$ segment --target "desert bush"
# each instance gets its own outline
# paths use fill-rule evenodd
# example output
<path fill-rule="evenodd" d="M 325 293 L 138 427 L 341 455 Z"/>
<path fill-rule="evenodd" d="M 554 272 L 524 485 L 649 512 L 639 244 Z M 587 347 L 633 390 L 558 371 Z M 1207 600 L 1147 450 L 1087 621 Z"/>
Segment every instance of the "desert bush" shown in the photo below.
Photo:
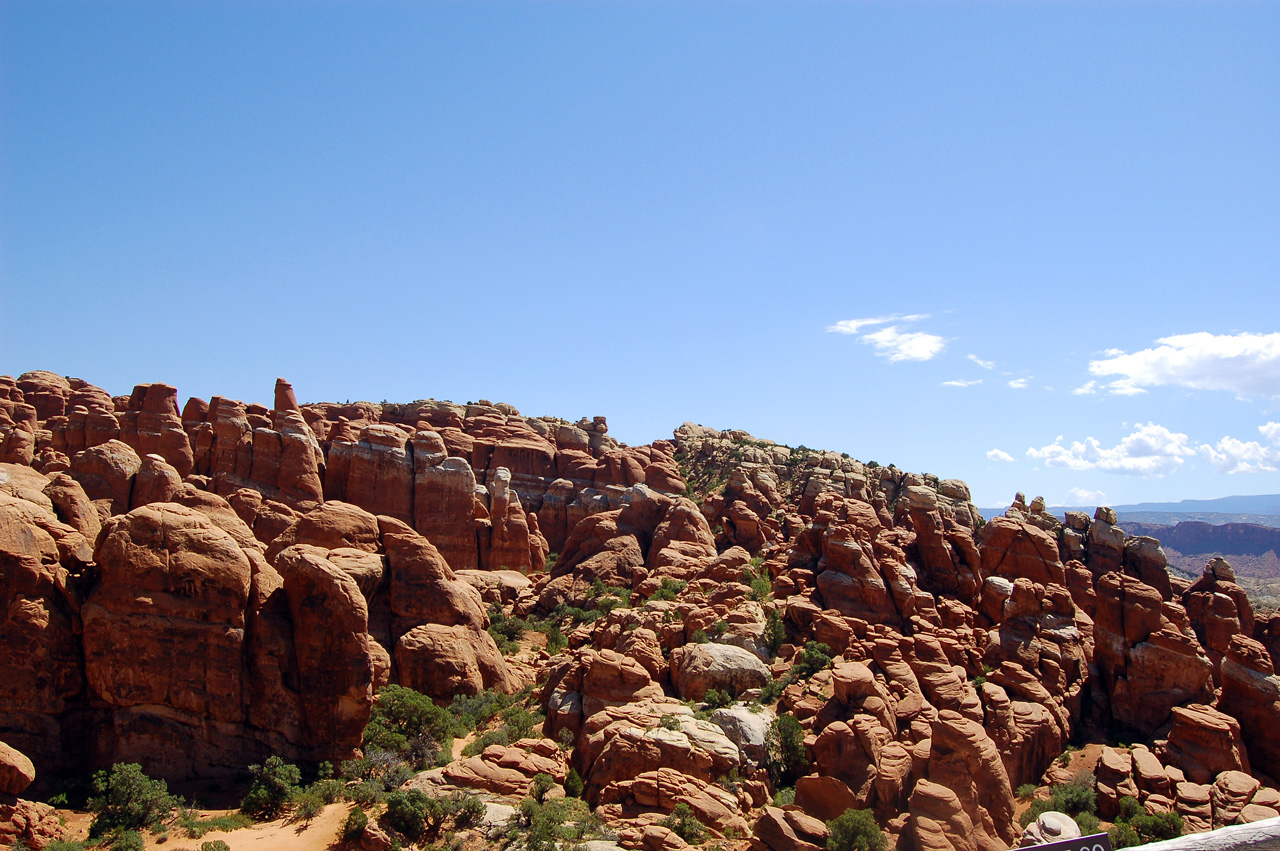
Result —
<path fill-rule="evenodd" d="M 784 785 L 793 785 L 796 778 L 808 767 L 804 747 L 804 731 L 797 719 L 793 715 L 785 714 L 779 716 L 769 727 L 765 741 L 767 769 L 775 788 Z"/>
<path fill-rule="evenodd" d="M 340 773 L 348 781 L 359 781 L 359 786 L 365 786 L 370 792 L 376 790 L 377 794 L 372 798 L 367 797 L 367 793 L 358 792 L 356 787 L 347 787 L 345 795 L 352 800 L 365 804 L 381 800 L 381 794 L 398 788 L 414 773 L 412 767 L 399 754 L 383 750 L 371 745 L 365 748 L 364 756 L 359 759 L 343 762 Z M 357 796 L 365 793 L 364 797 Z"/>
<path fill-rule="evenodd" d="M 887 840 L 883 831 L 876 822 L 873 812 L 868 809 L 847 809 L 843 814 L 826 823 L 828 830 L 827 848 L 831 851 L 884 851 L 887 847 Z"/>
<path fill-rule="evenodd" d="M 1176 838 L 1182 835 L 1184 827 L 1181 816 L 1176 813 L 1170 813 L 1148 814 L 1144 813 L 1135 816 L 1129 820 L 1129 825 L 1139 836 L 1146 843 Z"/>
<path fill-rule="evenodd" d="M 1108 833 L 1113 849 L 1120 849 L 1132 847 L 1143 844 L 1137 833 L 1127 822 L 1117 822 L 1109 829 Z"/>
<path fill-rule="evenodd" d="M 157 826 L 170 815 L 177 803 L 173 796 L 169 795 L 166 783 L 162 780 L 149 778 L 136 763 L 115 764 L 110 771 L 99 771 L 93 777 L 92 794 L 87 803 L 87 808 L 96 815 L 90 829 L 90 837 L 95 838 L 113 831 L 133 831 Z"/>
<path fill-rule="evenodd" d="M 529 797 L 520 802 L 516 812 L 504 827 L 498 837 L 500 847 L 507 849 L 521 847 L 526 851 L 554 851 L 561 847 L 572 847 L 594 835 L 598 835 L 602 825 L 600 819 L 591 812 L 583 801 L 575 798 L 548 799 L 541 804 Z"/>
<path fill-rule="evenodd" d="M 224 840 L 214 840 L 203 842 L 200 847 L 200 851 L 231 851 L 229 846 Z"/>
<path fill-rule="evenodd" d="M 830 666 L 832 662 L 831 650 L 828 645 L 809 640 L 799 658 L 793 665 L 791 672 L 793 679 L 805 679 Z"/>
<path fill-rule="evenodd" d="M 326 803 L 320 793 L 315 788 L 309 788 L 298 793 L 293 800 L 296 816 L 307 824 L 324 810 Z"/>
<path fill-rule="evenodd" d="M 576 770 L 571 768 L 568 773 L 564 785 L 566 797 L 581 798 L 585 789 L 585 785 L 583 779 Z"/>
<path fill-rule="evenodd" d="M 1100 826 L 1100 819 L 1092 813 L 1083 812 L 1074 816 L 1074 820 L 1081 831 L 1082 836 L 1086 836 L 1096 834 Z"/>
<path fill-rule="evenodd" d="M 723 691 L 713 689 L 709 689 L 704 696 L 704 702 L 710 709 L 715 709 L 729 706 L 733 703 L 733 699 L 727 690 Z"/>
<path fill-rule="evenodd" d="M 400 755 L 416 768 L 428 767 L 442 752 L 447 754 L 452 745 L 454 718 L 448 711 L 440 708 L 427 696 L 409 688 L 392 684 L 380 689 L 364 734 L 364 743 Z"/>
<path fill-rule="evenodd" d="M 133 830 L 121 830 L 112 834 L 107 846 L 114 851 L 143 851 L 145 844 L 144 839 L 140 832 Z"/>
<path fill-rule="evenodd" d="M 241 804 L 241 811 L 250 816 L 260 819 L 269 819 L 277 817 L 289 807 L 298 790 L 301 774 L 297 766 L 285 762 L 280 756 L 272 755 L 261 765 L 252 765 L 249 769 L 253 778 L 250 787 Z"/>
<path fill-rule="evenodd" d="M 349 813 L 344 823 L 343 830 L 343 837 L 347 840 L 352 841 L 357 840 L 363 835 L 368 823 L 368 816 L 361 807 L 356 806 Z"/>
<path fill-rule="evenodd" d="M 1137 797 L 1129 796 L 1122 796 L 1119 801 L 1117 822 L 1126 822 L 1145 811 Z"/>
<path fill-rule="evenodd" d="M 764 577 L 756 577 L 750 583 L 750 588 L 749 599 L 759 602 L 764 602 L 772 598 L 772 584 L 768 578 Z"/>
<path fill-rule="evenodd" d="M 667 601 L 671 601 L 676 599 L 679 593 L 687 587 L 687 582 L 680 580 L 675 580 L 668 578 L 663 578 L 659 589 L 652 594 L 650 600 Z"/>
<path fill-rule="evenodd" d="M 684 841 L 690 844 L 701 844 L 707 837 L 706 829 L 696 817 L 691 807 L 686 803 L 679 803 L 668 816 L 658 823 L 671 830 Z"/>
<path fill-rule="evenodd" d="M 785 624 L 777 611 L 770 611 L 766 618 L 764 637 L 771 658 L 776 656 L 780 647 L 786 640 Z"/>
<path fill-rule="evenodd" d="M 773 796 L 773 806 L 781 808 L 794 803 L 796 791 L 794 786 L 778 789 Z"/>
<path fill-rule="evenodd" d="M 178 822 L 178 826 L 183 829 L 188 838 L 196 839 L 213 830 L 226 831 L 244 828 L 252 824 L 252 820 L 243 814 L 237 813 L 203 819 L 198 818 L 191 811 L 183 809 Z"/>
<path fill-rule="evenodd" d="M 422 837 L 428 829 L 437 827 L 446 815 L 446 809 L 441 799 L 430 797 L 418 790 L 398 790 L 386 795 L 386 822 L 395 830 L 411 840 L 416 840 Z"/>
<path fill-rule="evenodd" d="M 1016 794 L 1017 798 L 1025 800 L 1031 798 L 1034 794 L 1037 788 L 1036 784 L 1032 783 L 1024 783 L 1017 787 Z"/>
<path fill-rule="evenodd" d="M 539 772 L 532 779 L 529 788 L 529 794 L 537 803 L 543 803 L 547 794 L 555 785 L 554 779 L 548 774 Z"/>

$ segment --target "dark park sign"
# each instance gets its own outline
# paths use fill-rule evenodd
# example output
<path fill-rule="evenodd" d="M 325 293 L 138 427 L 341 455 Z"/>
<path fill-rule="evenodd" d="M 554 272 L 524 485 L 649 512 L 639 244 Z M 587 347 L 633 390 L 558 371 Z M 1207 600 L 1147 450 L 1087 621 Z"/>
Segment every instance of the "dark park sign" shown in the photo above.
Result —
<path fill-rule="evenodd" d="M 1109 836 L 1106 832 L 1098 834 L 1034 846 L 1028 851 L 1113 851 Z"/>

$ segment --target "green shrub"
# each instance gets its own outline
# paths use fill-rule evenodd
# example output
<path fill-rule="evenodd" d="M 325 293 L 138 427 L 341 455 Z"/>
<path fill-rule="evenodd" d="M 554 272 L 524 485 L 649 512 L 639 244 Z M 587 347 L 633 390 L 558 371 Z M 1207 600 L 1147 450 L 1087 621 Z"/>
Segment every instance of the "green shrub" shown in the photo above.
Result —
<path fill-rule="evenodd" d="M 494 719 L 502 711 L 520 699 L 520 695 L 508 695 L 491 688 L 472 696 L 455 695 L 447 710 L 456 720 L 456 733 L 461 734 L 482 728 Z"/>
<path fill-rule="evenodd" d="M 1025 800 L 1031 798 L 1034 794 L 1037 788 L 1036 784 L 1032 783 L 1026 783 L 1019 785 L 1016 791 L 1016 796 L 1020 799 Z"/>
<path fill-rule="evenodd" d="M 343 778 L 349 781 L 358 781 L 378 790 L 382 793 L 398 788 L 415 772 L 406 760 L 398 754 L 369 745 L 360 759 L 347 761 L 342 764 L 341 771 Z M 374 801 L 355 797 L 352 788 L 348 787 L 345 793 L 352 800 L 367 804 Z"/>
<path fill-rule="evenodd" d="M 687 587 L 687 582 L 682 580 L 673 580 L 669 578 L 663 578 L 659 589 L 652 594 L 650 600 L 662 600 L 671 601 L 676 599 L 679 593 Z"/>
<path fill-rule="evenodd" d="M 429 797 L 420 790 L 396 790 L 386 796 L 386 822 L 395 830 L 411 840 L 416 840 L 422 837 L 428 829 L 437 827 L 446 815 L 446 808 L 440 799 Z"/>
<path fill-rule="evenodd" d="M 750 588 L 749 599 L 759 602 L 763 602 L 772 598 L 772 584 L 768 578 L 764 577 L 757 577 L 750 582 Z"/>
<path fill-rule="evenodd" d="M 473 795 L 460 795 L 452 799 L 450 809 L 454 817 L 456 826 L 461 828 L 479 826 L 483 821 L 486 814 L 486 807 L 481 800 Z"/>
<path fill-rule="evenodd" d="M 168 792 L 165 781 L 148 778 L 137 763 L 115 764 L 110 771 L 99 771 L 93 776 L 92 793 L 86 807 L 96 814 L 90 829 L 90 837 L 95 838 L 115 830 L 132 831 L 156 826 L 169 816 L 177 802 Z"/>
<path fill-rule="evenodd" d="M 45 846 L 45 851 L 84 851 L 85 847 L 85 842 L 65 839 L 58 839 Z"/>
<path fill-rule="evenodd" d="M 764 637 L 771 658 L 776 656 L 780 647 L 786 640 L 785 625 L 780 615 L 775 611 L 770 611 L 766 618 Z"/>
<path fill-rule="evenodd" d="M 547 795 L 555 786 L 555 780 L 548 774 L 539 772 L 532 779 L 529 788 L 529 794 L 537 803 L 543 803 Z"/>
<path fill-rule="evenodd" d="M 269 819 L 277 817 L 287 809 L 298 791 L 301 773 L 297 766 L 285 762 L 280 756 L 272 755 L 261 765 L 252 765 L 249 769 L 253 777 L 250 787 L 241 804 L 242 812 L 257 819 Z"/>
<path fill-rule="evenodd" d="M 721 691 L 714 689 L 709 689 L 704 696 L 704 701 L 710 709 L 714 709 L 726 707 L 733 703 L 733 699 L 728 691 Z"/>
<path fill-rule="evenodd" d="M 504 745 L 510 744 L 512 738 L 505 726 L 497 729 L 486 731 L 464 747 L 462 754 L 466 757 L 476 756 L 484 751 L 488 747 L 495 744 Z"/>
<path fill-rule="evenodd" d="M 229 845 L 224 840 L 214 840 L 203 842 L 200 847 L 200 851 L 230 851 Z"/>
<path fill-rule="evenodd" d="M 826 644 L 809 641 L 797 660 L 792 667 L 790 676 L 794 679 L 806 679 L 816 673 L 830 666 L 832 662 L 830 647 Z"/>
<path fill-rule="evenodd" d="M 1143 844 L 1142 840 L 1129 824 L 1122 822 L 1118 822 L 1109 829 L 1108 833 L 1113 849 L 1120 849 L 1137 846 Z"/>
<path fill-rule="evenodd" d="M 115 851 L 143 851 L 145 843 L 140 832 L 133 830 L 124 830 L 115 834 L 108 846 Z"/>
<path fill-rule="evenodd" d="M 524 851 L 554 851 L 561 847 L 572 847 L 599 832 L 602 823 L 598 817 L 591 813 L 584 802 L 575 798 L 549 799 L 541 804 L 530 798 L 521 800 L 515 813 L 504 828 L 502 834 L 502 846 L 506 848 L 523 847 Z"/>
<path fill-rule="evenodd" d="M 581 798 L 583 794 L 585 786 L 583 779 L 575 769 L 570 769 L 566 777 L 564 785 L 565 793 L 567 797 L 576 798 Z"/>
<path fill-rule="evenodd" d="M 1136 816 L 1144 812 L 1144 808 L 1138 799 L 1132 796 L 1122 796 L 1119 801 L 1117 821 L 1126 823 Z"/>
<path fill-rule="evenodd" d="M 1043 813 L 1055 809 L 1050 802 L 1046 800 L 1036 800 L 1031 802 L 1030 806 L 1023 812 L 1019 818 L 1020 825 L 1024 828 L 1039 817 Z"/>
<path fill-rule="evenodd" d="M 1140 836 L 1144 843 L 1159 841 L 1175 838 L 1182 835 L 1184 826 L 1181 816 L 1176 813 L 1144 814 L 1133 816 L 1128 825 Z"/>
<path fill-rule="evenodd" d="M 793 715 L 785 714 L 779 716 L 769 727 L 765 741 L 767 769 L 775 787 L 794 784 L 794 780 L 808 768 L 804 747 L 804 732 L 798 720 Z"/>
<path fill-rule="evenodd" d="M 1050 802 L 1052 809 L 1073 816 L 1083 812 L 1096 813 L 1096 795 L 1093 774 L 1083 774 L 1073 778 L 1071 782 L 1052 786 Z"/>
<path fill-rule="evenodd" d="M 384 800 L 388 790 L 376 781 L 367 780 L 347 786 L 346 797 L 360 807 L 370 806 L 380 803 Z"/>
<path fill-rule="evenodd" d="M 684 841 L 690 844 L 701 844 L 707 836 L 706 830 L 693 813 L 692 809 L 687 803 L 679 803 L 668 816 L 658 823 L 671 830 Z"/>
<path fill-rule="evenodd" d="M 680 721 L 679 716 L 672 714 L 662 715 L 659 721 L 659 726 L 664 729 L 677 732 L 680 728 Z"/>
<path fill-rule="evenodd" d="M 531 712 L 522 706 L 516 705 L 503 710 L 500 714 L 501 719 L 509 730 L 513 740 L 531 737 L 545 722 L 545 714 Z"/>
<path fill-rule="evenodd" d="M 319 792 L 312 787 L 297 794 L 293 802 L 296 809 L 296 815 L 307 823 L 322 812 L 325 806 L 325 802 Z"/>
<path fill-rule="evenodd" d="M 1082 812 L 1073 817 L 1083 836 L 1093 835 L 1099 832 L 1100 822 L 1099 818 L 1092 813 Z"/>
<path fill-rule="evenodd" d="M 779 808 L 794 804 L 796 791 L 794 786 L 778 789 L 775 793 L 773 799 L 773 805 Z"/>
<path fill-rule="evenodd" d="M 237 813 L 221 816 L 202 819 L 197 818 L 189 811 L 184 810 L 178 824 L 185 832 L 188 838 L 197 839 L 211 831 L 229 831 L 244 828 L 252 824 L 252 820 L 243 814 Z"/>
<path fill-rule="evenodd" d="M 827 848 L 831 851 L 887 851 L 887 837 L 877 823 L 871 809 L 847 809 L 842 815 L 826 823 L 828 830 Z"/>
<path fill-rule="evenodd" d="M 344 797 L 345 791 L 345 784 L 335 779 L 318 780 L 309 787 L 307 792 L 315 794 L 325 805 L 336 803 Z"/>
<path fill-rule="evenodd" d="M 770 680 L 761 688 L 760 700 L 762 704 L 769 704 L 775 702 L 780 696 L 790 682 L 789 677 L 782 677 L 782 678 Z"/>
<path fill-rule="evenodd" d="M 397 685 L 388 685 L 380 689 L 364 734 L 364 743 L 399 755 L 418 768 L 430 766 L 439 754 L 448 752 L 452 746 L 454 718 L 448 711 L 440 708 L 427 696 L 412 689 Z"/>
<path fill-rule="evenodd" d="M 692 643 L 701 644 L 706 644 L 710 642 L 710 638 L 704 629 L 699 628 L 695 631 L 690 639 Z"/>
<path fill-rule="evenodd" d="M 356 806 L 349 813 L 343 827 L 343 837 L 347 840 L 352 841 L 357 840 L 363 836 L 368 823 L 368 816 L 361 807 Z"/>

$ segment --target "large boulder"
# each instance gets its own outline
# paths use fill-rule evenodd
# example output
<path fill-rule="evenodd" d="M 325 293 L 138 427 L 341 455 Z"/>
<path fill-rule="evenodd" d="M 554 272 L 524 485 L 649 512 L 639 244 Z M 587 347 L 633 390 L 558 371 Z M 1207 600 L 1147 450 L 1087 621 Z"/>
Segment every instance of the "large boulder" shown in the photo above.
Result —
<path fill-rule="evenodd" d="M 16 796 L 22 794 L 35 778 L 35 770 L 33 764 L 25 755 L 1 741 L 0 742 L 0 795 L 11 795 Z"/>
<path fill-rule="evenodd" d="M 725 691 L 735 696 L 748 690 L 762 687 L 773 678 L 770 670 L 754 653 L 733 645 L 709 643 L 705 644 L 689 644 L 676 648 L 671 654 L 671 673 L 673 683 L 681 698 L 702 700 L 710 688 Z"/>
<path fill-rule="evenodd" d="M 423 624 L 412 629 L 401 636 L 395 647 L 394 656 L 400 684 L 442 700 L 449 700 L 454 694 L 473 695 L 490 688 L 510 694 L 520 687 L 506 665 L 493 639 L 487 631 L 463 624 L 449 626 L 438 624 Z"/>

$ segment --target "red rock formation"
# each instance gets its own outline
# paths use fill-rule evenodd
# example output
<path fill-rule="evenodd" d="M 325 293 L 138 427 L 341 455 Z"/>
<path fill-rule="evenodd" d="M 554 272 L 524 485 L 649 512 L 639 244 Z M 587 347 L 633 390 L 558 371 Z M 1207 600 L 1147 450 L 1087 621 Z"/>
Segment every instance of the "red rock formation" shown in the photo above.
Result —
<path fill-rule="evenodd" d="M 1280 776 L 1280 736 L 1275 735 L 1280 729 L 1280 678 L 1276 675 L 1270 655 L 1261 643 L 1237 634 L 1231 640 L 1221 666 L 1222 691 L 1220 709 L 1238 720 L 1253 768 L 1272 777 Z"/>
<path fill-rule="evenodd" d="M 1102 683 L 1110 699 L 1110 714 L 1116 722 L 1150 735 L 1168 719 L 1172 707 L 1191 702 L 1209 702 L 1213 700 L 1212 665 L 1203 654 L 1181 606 L 1163 601 L 1158 591 L 1131 577 L 1109 572 L 1098 581 L 1098 614 L 1095 624 L 1095 660 L 1102 676 Z"/>

